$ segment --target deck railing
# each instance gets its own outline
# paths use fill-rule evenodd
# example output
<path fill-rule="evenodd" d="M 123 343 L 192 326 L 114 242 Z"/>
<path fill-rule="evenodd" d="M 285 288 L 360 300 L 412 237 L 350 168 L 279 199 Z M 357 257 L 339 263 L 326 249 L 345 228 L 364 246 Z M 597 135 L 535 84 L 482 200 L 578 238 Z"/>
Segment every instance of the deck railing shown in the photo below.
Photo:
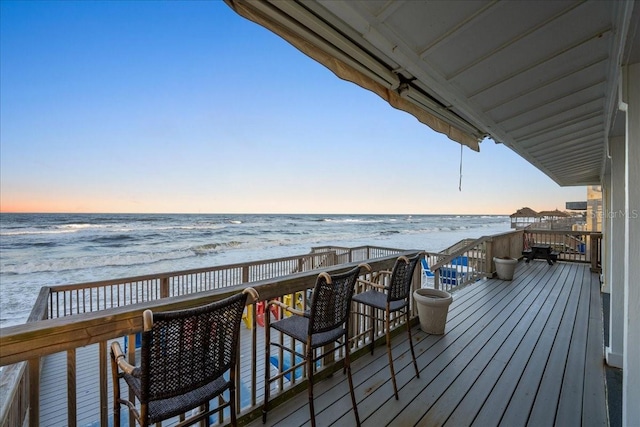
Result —
<path fill-rule="evenodd" d="M 521 256 L 522 248 L 522 230 L 488 236 L 484 236 L 474 240 L 466 239 L 451 247 L 445 252 L 436 253 L 426 252 L 425 256 L 434 275 L 433 279 L 427 282 L 427 286 L 450 291 L 473 283 L 488 277 L 492 277 L 495 272 L 494 257 L 510 256 L 517 258 Z"/>
<path fill-rule="evenodd" d="M 7 427 L 24 425 L 24 419 L 32 400 L 37 398 L 40 394 L 35 392 L 36 384 L 29 384 L 29 378 L 35 378 L 39 380 L 40 374 L 40 367 L 33 364 L 31 365 L 24 361 L 7 366 L 5 366 L 0 374 L 0 427 Z M 29 324 L 43 320 L 47 318 L 47 301 L 49 293 L 49 287 L 42 287 L 26 323 Z M 38 369 L 33 372 L 29 371 L 31 367 Z"/>
<path fill-rule="evenodd" d="M 93 393 L 99 396 L 95 417 L 103 425 L 107 425 L 111 406 L 107 388 L 110 378 L 108 374 L 108 344 L 115 339 L 135 343 L 135 334 L 142 329 L 141 314 L 145 309 L 164 311 L 196 306 L 237 292 L 249 283 L 260 292 L 260 301 L 275 298 L 296 302 L 299 295 L 306 299 L 307 291 L 312 288 L 319 271 L 339 271 L 363 261 L 366 253 L 378 255 L 386 252 L 393 254 L 386 257 L 378 257 L 369 263 L 374 271 L 390 269 L 399 252 L 392 249 L 362 247 L 353 252 L 343 250 L 339 256 L 333 251 L 322 251 L 298 258 L 294 268 L 302 271 L 277 278 L 276 271 L 283 271 L 282 264 L 274 260 L 241 266 L 248 274 L 243 274 L 244 279 L 272 275 L 276 276 L 260 280 L 204 290 L 198 287 L 173 287 L 179 291 L 177 296 L 151 299 L 145 293 L 146 300 L 137 302 L 135 298 L 108 298 L 106 303 L 82 304 L 83 299 L 77 296 L 90 294 L 86 289 L 109 288 L 116 295 L 130 295 L 134 293 L 121 290 L 139 281 L 127 279 L 116 281 L 74 285 L 70 287 L 43 288 L 30 318 L 34 321 L 0 330 L 0 365 L 4 366 L 2 374 L 10 374 L 12 385 L 2 389 L 10 391 L 6 396 L 0 425 L 21 425 L 28 407 L 30 425 L 39 425 L 40 380 L 41 358 L 59 352 L 66 352 L 67 402 L 67 421 L 69 425 L 77 425 L 77 398 L 76 379 L 78 375 L 78 349 L 97 344 L 99 356 Z M 238 378 L 242 378 L 250 405 L 241 408 L 245 414 L 261 397 L 260 377 L 256 374 L 263 368 L 256 363 L 263 348 L 258 349 L 259 331 L 259 317 L 255 305 L 247 309 L 244 334 L 249 337 L 251 352 L 250 362 L 240 365 Z M 354 312 L 352 343 L 354 349 L 362 347 L 367 339 L 362 318 Z M 358 260 L 338 267 L 326 267 L 312 272 L 311 267 L 320 263 L 335 264 L 342 256 Z M 304 376 L 296 381 L 295 377 L 276 393 L 284 393 L 304 380 Z M 131 345 L 128 354 L 129 361 L 135 364 L 135 346 Z M 177 277 L 204 272 L 194 270 L 166 276 Z M 215 271 L 231 271 L 239 266 L 226 266 Z M 420 287 L 418 270 L 413 286 Z M 66 295 L 62 298 L 51 298 L 52 294 Z M 61 304 L 52 304 L 52 301 L 68 301 Z M 272 265 L 271 270 L 259 266 Z M 411 256 L 416 251 L 404 253 Z M 336 361 L 342 357 L 338 353 Z"/>
<path fill-rule="evenodd" d="M 333 251 L 316 251 L 313 253 L 296 256 L 188 270 L 69 285 L 51 286 L 48 301 L 48 318 L 54 318 L 102 310 L 150 301 L 222 288 L 296 273 L 339 264 L 342 256 Z"/>
<path fill-rule="evenodd" d="M 390 256 L 404 251 L 404 249 L 390 248 L 374 246 L 363 246 L 350 248 L 348 247 L 332 246 L 312 247 L 312 253 L 335 253 L 337 258 L 336 265 L 342 263 L 364 261 L 372 259 Z"/>
<path fill-rule="evenodd" d="M 466 239 L 454 245 L 447 250 L 440 253 L 426 252 L 425 256 L 434 275 L 433 279 L 428 282 L 428 286 L 451 291 L 457 288 L 468 285 L 484 278 L 493 276 L 495 272 L 494 257 L 504 257 L 521 258 L 523 250 L 529 248 L 531 244 L 542 243 L 551 245 L 553 251 L 558 253 L 558 260 L 565 261 L 590 263 L 592 271 L 601 271 L 601 246 L 602 234 L 582 231 L 538 230 L 529 229 L 515 231 L 489 236 L 484 236 L 475 240 Z"/>
<path fill-rule="evenodd" d="M 590 263 L 592 271 L 601 271 L 601 247 L 602 233 L 579 231 L 544 230 L 536 229 L 526 229 L 523 236 L 525 249 L 534 244 L 549 244 L 554 252 L 558 252 L 558 260 Z"/>

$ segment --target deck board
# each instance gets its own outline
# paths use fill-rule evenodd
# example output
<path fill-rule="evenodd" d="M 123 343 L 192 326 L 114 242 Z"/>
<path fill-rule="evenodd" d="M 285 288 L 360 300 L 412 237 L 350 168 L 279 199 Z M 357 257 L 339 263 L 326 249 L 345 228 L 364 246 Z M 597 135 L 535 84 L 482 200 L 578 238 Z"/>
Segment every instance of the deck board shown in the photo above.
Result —
<path fill-rule="evenodd" d="M 551 307 L 549 315 L 546 319 L 541 319 L 540 325 L 542 328 L 539 335 L 531 334 L 530 339 L 534 340 L 533 349 L 528 359 L 502 418 L 500 424 L 505 426 L 520 425 L 527 419 L 522 414 L 529 414 L 545 371 L 554 342 L 571 290 L 564 279 L 571 280 L 576 271 L 564 271 L 561 280 L 555 286 L 555 292 L 549 293 L 549 298 L 544 302 Z M 569 273 L 571 277 L 567 277 L 564 273 Z M 561 267 L 568 267 L 566 264 Z"/>
<path fill-rule="evenodd" d="M 377 348 L 373 357 L 368 354 L 353 362 L 358 409 L 363 426 L 402 425 L 434 426 L 553 425 L 607 425 L 604 384 L 602 325 L 598 279 L 585 264 L 559 262 L 552 266 L 538 261 L 519 265 L 517 278 L 511 283 L 495 280 L 475 284 L 455 294 L 444 336 L 425 335 L 418 327 L 412 330 L 421 378 L 415 378 L 405 334 L 394 337 L 393 349 L 400 399 L 394 400 L 384 347 Z M 317 425 L 351 426 L 354 422 L 347 384 L 341 372 L 314 387 Z M 267 425 L 308 425 L 309 419 L 306 394 L 303 393 L 269 412 Z M 251 426 L 263 425 L 258 419 Z"/>
<path fill-rule="evenodd" d="M 590 288 L 589 324 L 587 341 L 587 356 L 585 360 L 585 372 L 590 374 L 585 375 L 585 389 L 587 392 L 583 394 L 583 408 L 582 420 L 594 419 L 592 425 L 596 425 L 598 421 L 608 417 L 608 413 L 606 391 L 601 385 L 605 381 L 606 373 L 605 362 L 604 358 L 599 359 L 588 356 L 597 353 L 601 350 L 604 341 L 603 320 L 603 312 L 599 287 L 599 281 L 595 281 L 595 283 L 591 283 Z M 589 274 L 591 281 L 594 282 L 594 274 Z M 593 417 L 594 412 L 598 415 Z M 606 425 L 604 422 L 599 425 Z"/>
<path fill-rule="evenodd" d="M 582 402 L 584 382 L 584 371 L 586 351 L 586 345 L 588 322 L 588 314 L 590 292 L 588 288 L 582 287 L 578 303 L 579 307 L 575 321 L 572 338 L 568 354 L 565 375 L 570 381 L 563 381 L 556 418 L 561 425 L 580 425 L 582 417 Z"/>
<path fill-rule="evenodd" d="M 554 420 L 559 399 L 560 394 L 561 382 L 557 380 L 562 377 L 566 368 L 566 357 L 569 347 L 578 307 L 578 299 L 581 288 L 576 286 L 571 288 L 568 300 L 565 306 L 565 310 L 557 332 L 554 338 L 554 342 L 547 361 L 546 368 L 542 376 L 541 380 L 530 415 L 529 423 L 533 425 L 552 425 Z"/>
<path fill-rule="evenodd" d="M 506 355 L 512 354 L 518 343 L 516 339 L 524 334 L 528 320 L 534 314 L 529 310 L 522 310 L 523 306 L 530 306 L 535 299 L 534 286 L 529 285 L 527 289 L 522 292 L 518 299 L 513 299 L 509 312 L 503 313 L 507 316 L 503 323 L 495 328 L 495 332 L 484 342 L 481 350 L 474 355 L 458 376 L 425 415 L 424 420 L 437 425 L 442 424 L 455 413 L 456 420 L 452 421 L 452 425 L 460 425 L 469 424 L 474 420 L 463 417 L 468 414 L 475 414 L 482 401 L 476 396 L 489 394 L 496 379 L 505 367 Z M 478 394 L 478 390 L 483 390 L 482 394 Z M 474 405 L 476 410 L 472 411 Z M 465 399 L 468 395 L 470 399 Z"/>
<path fill-rule="evenodd" d="M 524 283 L 520 285 L 523 289 L 523 297 L 514 312 L 504 324 L 504 332 L 507 336 L 499 343 L 494 355 L 487 362 L 485 367 L 453 411 L 446 424 L 454 426 L 465 425 L 471 425 L 476 415 L 480 410 L 491 393 L 499 399 L 510 399 L 510 393 L 506 390 L 496 389 L 495 385 L 511 362 L 514 354 L 524 338 L 527 331 L 537 315 L 537 310 L 540 306 L 540 294 L 536 290 L 535 282 L 530 282 L 526 289 Z M 544 284 L 540 282 L 540 287 Z M 492 343 L 487 343 L 489 347 Z"/>
<path fill-rule="evenodd" d="M 478 282 L 455 293 L 444 336 L 430 335 L 416 327 L 411 330 L 421 377 L 416 379 L 405 332 L 393 339 L 394 363 L 399 392 L 399 401 L 394 399 L 385 346 L 377 347 L 373 355 L 368 353 L 353 362 L 352 367 L 359 412 L 363 426 L 404 425 L 430 426 L 565 425 L 608 425 L 604 373 L 602 318 L 598 277 L 584 264 L 559 262 L 552 266 L 541 260 L 527 264 L 520 263 L 514 281 L 508 282 L 494 279 Z M 354 418 L 345 375 L 340 371 L 314 386 L 317 424 L 321 426 L 353 426 Z M 60 393 L 66 384 L 66 353 L 45 358 L 42 380 L 41 425 L 66 425 L 66 393 Z M 78 349 L 78 425 L 97 420 L 98 390 L 96 386 L 98 349 Z M 310 424 L 306 392 L 300 394 L 270 410 L 266 425 L 301 426 Z M 264 370 L 263 339 L 260 332 L 256 355 L 244 344 L 241 351 L 241 363 L 246 364 L 257 358 L 256 406 L 260 406 L 263 393 L 261 384 Z M 94 365 L 94 370 L 82 371 L 88 362 Z M 259 419 L 249 424 L 256 427 L 264 425 Z M 112 394 L 109 380 L 109 399 Z"/>
<path fill-rule="evenodd" d="M 471 329 L 464 332 L 473 337 L 472 345 L 468 346 L 465 350 L 466 357 L 460 360 L 460 355 L 454 356 L 454 364 L 452 367 L 452 373 L 448 375 L 439 374 L 436 383 L 437 388 L 430 384 L 427 390 L 444 390 L 435 394 L 434 398 L 438 398 L 453 381 L 451 377 L 465 369 L 467 364 L 482 350 L 491 351 L 490 347 L 486 346 L 491 336 L 502 328 L 501 334 L 509 332 L 508 327 L 513 328 L 516 323 L 510 325 L 508 316 L 513 315 L 525 300 L 522 296 L 530 294 L 523 292 L 517 292 L 517 286 L 512 286 L 510 290 L 509 294 L 504 297 L 497 306 L 490 311 L 481 313 L 487 321 L 481 332 Z M 442 410 L 438 417 L 439 421 L 432 420 L 430 410 L 420 421 L 420 425 L 432 425 L 436 422 L 444 422 L 447 417 L 447 413 L 450 409 L 446 408 L 447 412 Z M 423 399 L 417 398 L 413 408 L 418 409 Z M 505 315 L 503 322 L 496 322 L 491 320 Z M 451 356 L 449 352 L 440 356 L 445 359 Z M 432 398 L 427 401 L 427 405 L 432 405 Z M 444 402 L 443 406 L 447 407 L 449 402 Z M 494 344 L 500 344 L 497 340 Z"/>

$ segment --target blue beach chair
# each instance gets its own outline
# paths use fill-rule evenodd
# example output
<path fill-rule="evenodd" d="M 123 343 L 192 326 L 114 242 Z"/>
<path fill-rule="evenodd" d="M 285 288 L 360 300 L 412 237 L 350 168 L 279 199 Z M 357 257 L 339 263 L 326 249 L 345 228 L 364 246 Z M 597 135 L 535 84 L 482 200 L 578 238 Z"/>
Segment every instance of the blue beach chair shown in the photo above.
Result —
<path fill-rule="evenodd" d="M 449 267 L 442 267 L 439 269 L 440 275 L 440 283 L 443 285 L 458 286 L 458 281 L 461 281 L 463 273 L 459 273 L 455 268 Z"/>
<path fill-rule="evenodd" d="M 423 279 L 421 287 L 425 287 L 431 285 L 429 286 L 433 287 L 435 274 L 431 271 L 427 261 L 425 257 L 421 261 L 423 275 Z"/>
<path fill-rule="evenodd" d="M 440 283 L 444 285 L 448 285 L 453 287 L 458 286 L 463 282 L 467 274 L 471 272 L 469 268 L 469 261 L 467 256 L 459 256 L 451 260 L 451 261 L 448 267 L 442 267 L 439 269 L 440 275 Z"/>

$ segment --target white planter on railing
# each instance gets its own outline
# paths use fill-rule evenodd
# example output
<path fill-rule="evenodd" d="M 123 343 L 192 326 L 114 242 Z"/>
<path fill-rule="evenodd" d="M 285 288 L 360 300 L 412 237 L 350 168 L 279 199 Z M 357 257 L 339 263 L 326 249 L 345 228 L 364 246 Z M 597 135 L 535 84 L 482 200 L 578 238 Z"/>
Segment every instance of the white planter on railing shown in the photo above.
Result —
<path fill-rule="evenodd" d="M 502 280 L 512 280 L 514 275 L 515 270 L 518 260 L 514 258 L 507 257 L 501 258 L 494 257 L 493 260 L 495 264 L 498 278 Z"/>

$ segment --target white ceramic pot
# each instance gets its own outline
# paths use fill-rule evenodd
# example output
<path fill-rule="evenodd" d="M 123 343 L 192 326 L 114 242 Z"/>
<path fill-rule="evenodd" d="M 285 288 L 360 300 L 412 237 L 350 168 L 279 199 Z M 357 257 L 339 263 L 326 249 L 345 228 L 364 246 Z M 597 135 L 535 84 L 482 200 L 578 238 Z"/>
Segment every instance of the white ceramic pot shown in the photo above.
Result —
<path fill-rule="evenodd" d="M 495 264 L 498 278 L 502 280 L 513 280 L 514 272 L 518 262 L 518 260 L 514 258 L 500 258 L 494 257 L 493 260 Z"/>
<path fill-rule="evenodd" d="M 416 303 L 421 329 L 425 332 L 431 334 L 443 334 L 445 330 L 448 308 L 452 301 L 452 295 L 445 291 L 428 288 L 422 288 L 414 291 L 413 295 Z"/>

